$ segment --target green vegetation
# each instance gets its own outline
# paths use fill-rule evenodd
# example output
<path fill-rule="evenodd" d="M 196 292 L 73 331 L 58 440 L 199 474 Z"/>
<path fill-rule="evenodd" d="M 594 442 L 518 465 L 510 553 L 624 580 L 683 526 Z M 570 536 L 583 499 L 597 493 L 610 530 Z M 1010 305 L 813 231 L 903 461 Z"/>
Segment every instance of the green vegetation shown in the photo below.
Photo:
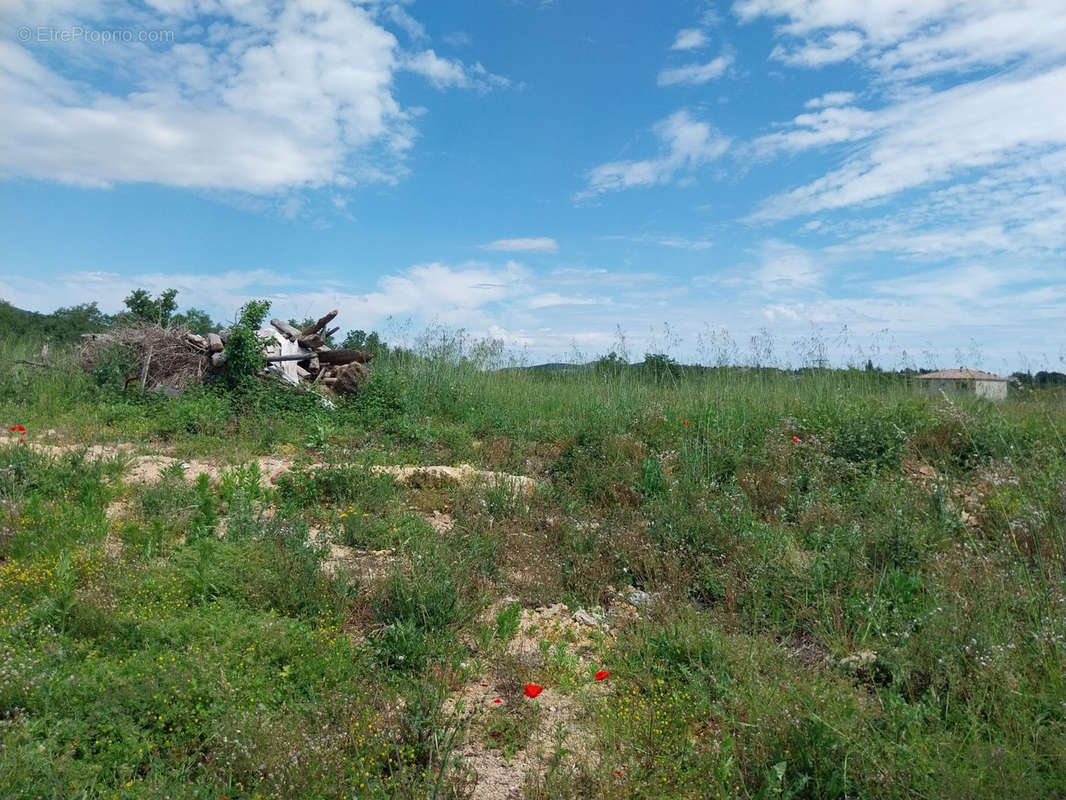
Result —
<path fill-rule="evenodd" d="M 898 376 L 867 370 L 688 369 L 653 354 L 638 368 L 607 358 L 585 369 L 483 371 L 491 352 L 435 333 L 412 351 L 382 347 L 367 391 L 329 411 L 309 393 L 236 380 L 170 397 L 99 385 L 75 369 L 43 370 L 12 364 L 32 346 L 8 341 L 0 374 L 0 421 L 26 426 L 28 443 L 0 446 L 0 797 L 464 797 L 471 791 L 479 758 L 533 767 L 519 782 L 525 798 L 759 798 L 1050 797 L 1066 795 L 1066 408 L 1061 389 L 1033 388 L 1001 404 L 926 399 Z M 533 477 L 538 489 L 527 497 L 503 482 L 467 486 L 441 479 L 400 480 L 372 469 L 379 464 L 462 464 Z M 532 608 L 561 603 L 604 617 L 610 629 L 530 627 Z M 136 476 L 160 451 L 174 457 L 148 478 Z M 101 456 L 78 446 L 124 442 Z M 522 695 L 530 681 L 546 688 L 537 701 Z M 264 470 L 281 460 L 285 473 L 272 482 Z"/>
<path fill-rule="evenodd" d="M 77 341 L 82 333 L 102 331 L 113 322 L 113 317 L 102 313 L 94 302 L 67 308 L 61 308 L 50 314 L 43 314 L 19 309 L 0 299 L 0 328 L 11 341 L 25 341 L 35 345 L 35 353 L 44 344 L 63 344 Z"/>

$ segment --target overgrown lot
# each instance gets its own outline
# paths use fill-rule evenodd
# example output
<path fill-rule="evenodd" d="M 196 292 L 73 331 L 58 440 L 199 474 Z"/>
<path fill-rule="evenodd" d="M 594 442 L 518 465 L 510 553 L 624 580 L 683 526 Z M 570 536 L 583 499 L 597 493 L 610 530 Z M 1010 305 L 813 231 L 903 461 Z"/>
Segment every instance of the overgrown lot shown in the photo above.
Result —
<path fill-rule="evenodd" d="M 857 372 L 782 373 L 725 369 L 687 375 L 614 372 L 483 372 L 450 358 L 407 358 L 379 364 L 365 394 L 327 411 L 312 396 L 256 386 L 237 393 L 198 389 L 174 398 L 112 389 L 71 370 L 4 366 L 0 379 L 0 419 L 28 430 L 0 447 L 0 797 L 24 797 L 523 797 L 527 798 L 1050 797 L 1066 795 L 1066 406 L 1061 393 L 1035 392 L 1000 404 L 926 399 L 893 377 Z M 534 479 L 530 495 L 503 479 L 464 484 L 438 477 L 399 480 L 376 465 L 463 464 Z M 545 687 L 536 699 L 523 695 L 526 684 Z"/>

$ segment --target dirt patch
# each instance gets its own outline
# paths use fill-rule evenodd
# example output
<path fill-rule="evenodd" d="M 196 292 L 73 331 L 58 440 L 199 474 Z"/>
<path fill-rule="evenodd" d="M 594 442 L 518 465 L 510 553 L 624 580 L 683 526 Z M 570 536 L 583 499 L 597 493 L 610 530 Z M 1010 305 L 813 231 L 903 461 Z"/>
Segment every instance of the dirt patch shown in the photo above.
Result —
<path fill-rule="evenodd" d="M 327 576 L 334 577 L 342 572 L 363 581 L 370 581 L 384 577 L 390 567 L 400 559 L 392 549 L 380 550 L 366 550 L 349 546 L 332 541 L 329 533 L 319 528 L 311 527 L 309 531 L 309 541 L 316 546 L 324 544 L 328 547 L 328 554 L 320 567 Z"/>
<path fill-rule="evenodd" d="M 510 701 L 503 699 L 495 685 L 486 681 L 471 684 L 463 689 L 460 698 L 464 707 L 472 710 L 474 716 L 466 739 L 456 752 L 473 775 L 475 781 L 470 796 L 471 800 L 521 800 L 524 786 L 531 775 L 542 774 L 553 748 L 561 737 L 574 759 L 584 759 L 588 752 L 587 735 L 578 724 L 580 704 L 576 698 L 546 687 L 536 700 L 522 697 Z M 537 725 L 525 747 L 508 757 L 502 750 L 487 746 L 479 737 L 482 727 L 479 722 L 507 702 L 538 703 L 540 712 Z"/>
<path fill-rule="evenodd" d="M 88 458 L 96 460 L 121 456 L 128 456 L 130 461 L 127 477 L 131 482 L 146 483 L 158 482 L 163 471 L 174 464 L 181 464 L 189 481 L 194 480 L 200 473 L 206 473 L 215 482 L 227 465 L 212 461 L 193 459 L 182 460 L 165 454 L 135 455 L 136 449 L 133 445 L 125 443 L 95 445 L 51 444 L 32 442 L 27 445 L 39 452 L 58 457 L 73 452 L 84 452 Z M 369 467 L 372 472 L 390 474 L 401 484 L 417 485 L 421 482 L 433 482 L 446 481 L 466 485 L 482 483 L 507 485 L 517 492 L 529 496 L 535 489 L 537 483 L 530 477 L 477 469 L 467 463 L 457 466 L 381 465 Z M 256 463 L 265 482 L 273 484 L 296 463 L 291 459 L 269 456 L 261 456 L 250 460 Z M 445 522 L 432 523 L 436 527 Z"/>
<path fill-rule="evenodd" d="M 331 577 L 343 572 L 357 578 L 361 581 L 371 581 L 383 578 L 393 564 L 397 563 L 399 559 L 393 550 L 365 550 L 331 542 L 329 546 L 329 553 L 322 565 L 323 572 Z"/>
<path fill-rule="evenodd" d="M 451 514 L 437 510 L 431 512 L 419 514 L 433 529 L 436 533 L 441 534 L 449 532 L 455 526 L 455 518 Z"/>
<path fill-rule="evenodd" d="M 544 774 L 554 749 L 561 744 L 569 752 L 564 760 L 571 765 L 589 760 L 592 756 L 590 733 L 581 725 L 583 701 L 588 694 L 607 690 L 603 684 L 592 682 L 580 686 L 571 694 L 552 686 L 545 686 L 535 700 L 515 693 L 514 678 L 501 677 L 509 671 L 501 665 L 499 669 L 463 687 L 448 704 L 449 710 L 459 703 L 472 715 L 467 737 L 457 752 L 476 779 L 470 796 L 475 800 L 521 800 L 524 787 L 531 779 Z M 517 632 L 508 644 L 502 659 L 519 665 L 519 672 L 535 672 L 544 668 L 544 642 L 557 654 L 560 649 L 577 665 L 578 672 L 588 670 L 596 663 L 596 639 L 606 632 L 606 622 L 602 613 L 572 610 L 565 604 L 558 603 L 521 610 Z M 511 755 L 485 741 L 484 731 L 491 714 L 503 712 L 513 703 L 537 703 L 536 726 L 525 745 Z M 489 606 L 484 618 L 491 619 L 502 609 L 515 602 L 514 598 L 505 598 Z"/>
<path fill-rule="evenodd" d="M 105 518 L 110 522 L 114 522 L 128 516 L 130 512 L 129 502 L 124 499 L 118 499 L 111 502 L 105 510 Z"/>
<path fill-rule="evenodd" d="M 546 642 L 554 648 L 560 646 L 582 665 L 591 664 L 595 642 L 593 635 L 598 631 L 607 629 L 605 621 L 589 612 L 580 609 L 574 613 L 563 603 L 521 610 L 518 631 L 508 645 L 507 654 L 525 666 L 538 667 L 542 658 L 542 642 Z"/>
<path fill-rule="evenodd" d="M 130 444 L 124 443 L 85 445 L 67 443 L 61 444 L 50 444 L 38 442 L 28 442 L 27 446 L 36 451 L 55 457 L 77 452 L 84 452 L 87 458 L 94 460 L 101 460 L 107 458 L 114 458 L 118 456 L 131 455 L 136 452 L 136 448 Z"/>
<path fill-rule="evenodd" d="M 372 466 L 371 471 L 390 474 L 401 484 L 418 485 L 425 482 L 448 481 L 464 485 L 482 483 L 507 485 L 515 492 L 525 495 L 531 495 L 536 487 L 535 481 L 530 477 L 477 469 L 467 463 L 456 466 L 446 466 L 434 465 L 428 466 L 416 465 Z"/>
<path fill-rule="evenodd" d="M 117 561 L 121 560 L 124 550 L 124 544 L 113 532 L 109 532 L 105 538 L 103 546 L 105 555 L 108 559 Z"/>

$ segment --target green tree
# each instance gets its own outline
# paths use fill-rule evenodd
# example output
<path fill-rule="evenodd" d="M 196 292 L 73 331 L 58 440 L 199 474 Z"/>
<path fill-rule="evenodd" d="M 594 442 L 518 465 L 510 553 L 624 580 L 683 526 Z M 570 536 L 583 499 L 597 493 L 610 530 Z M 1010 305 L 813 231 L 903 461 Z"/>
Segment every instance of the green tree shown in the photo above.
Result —
<path fill-rule="evenodd" d="M 134 290 L 124 299 L 124 303 L 128 310 L 128 314 L 137 320 L 154 323 L 166 327 L 170 324 L 172 316 L 177 309 L 176 297 L 179 292 L 175 289 L 168 289 L 162 292 L 155 298 L 145 289 L 139 288 Z"/>
<path fill-rule="evenodd" d="M 658 381 L 669 378 L 676 379 L 681 374 L 681 366 L 670 356 L 660 353 L 655 354 L 647 353 L 640 368 L 649 376 Z"/>
<path fill-rule="evenodd" d="M 176 314 L 171 318 L 170 322 L 172 326 L 183 325 L 187 327 L 194 333 L 201 335 L 205 335 L 210 332 L 218 330 L 221 326 L 213 322 L 210 317 L 205 311 L 194 308 L 190 308 L 184 312 Z"/>
<path fill-rule="evenodd" d="M 356 330 L 350 330 L 341 344 L 342 348 L 347 349 L 352 348 L 365 350 L 372 353 L 377 357 L 381 357 L 389 352 L 389 346 L 380 337 L 376 330 L 369 333 L 360 329 Z"/>
<path fill-rule="evenodd" d="M 595 360 L 592 364 L 593 370 L 603 373 L 614 374 L 618 374 L 622 372 L 629 366 L 627 361 L 616 352 L 612 350 L 610 353 Z"/>

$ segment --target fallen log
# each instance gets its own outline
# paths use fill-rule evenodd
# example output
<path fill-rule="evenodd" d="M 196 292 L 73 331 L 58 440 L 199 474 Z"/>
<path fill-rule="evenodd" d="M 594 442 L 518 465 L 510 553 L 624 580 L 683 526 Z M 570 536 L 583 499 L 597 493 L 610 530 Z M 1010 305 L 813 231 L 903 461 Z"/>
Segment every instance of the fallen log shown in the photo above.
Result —
<path fill-rule="evenodd" d="M 264 360 L 269 363 L 293 361 L 303 361 L 311 358 L 314 354 L 309 351 L 304 351 L 300 352 L 275 355 L 265 355 Z"/>
<path fill-rule="evenodd" d="M 300 331 L 300 335 L 307 336 L 316 333 L 322 329 L 338 315 L 338 310 L 334 309 L 321 318 L 316 322 Z"/>
<path fill-rule="evenodd" d="M 308 349 L 315 350 L 325 347 L 325 340 L 319 333 L 300 336 L 297 340 L 299 345 Z"/>
<path fill-rule="evenodd" d="M 280 319 L 274 318 L 270 320 L 270 324 L 289 339 L 294 342 L 298 340 L 302 334 L 300 330 Z"/>
<path fill-rule="evenodd" d="M 354 362 L 364 364 L 369 362 L 374 358 L 373 354 L 367 351 L 355 349 L 342 349 L 340 350 L 320 350 L 317 355 L 322 364 L 343 365 L 349 364 Z"/>
<path fill-rule="evenodd" d="M 210 352 L 215 353 L 222 352 L 224 345 L 220 336 L 216 333 L 209 333 L 207 336 L 207 345 Z"/>

